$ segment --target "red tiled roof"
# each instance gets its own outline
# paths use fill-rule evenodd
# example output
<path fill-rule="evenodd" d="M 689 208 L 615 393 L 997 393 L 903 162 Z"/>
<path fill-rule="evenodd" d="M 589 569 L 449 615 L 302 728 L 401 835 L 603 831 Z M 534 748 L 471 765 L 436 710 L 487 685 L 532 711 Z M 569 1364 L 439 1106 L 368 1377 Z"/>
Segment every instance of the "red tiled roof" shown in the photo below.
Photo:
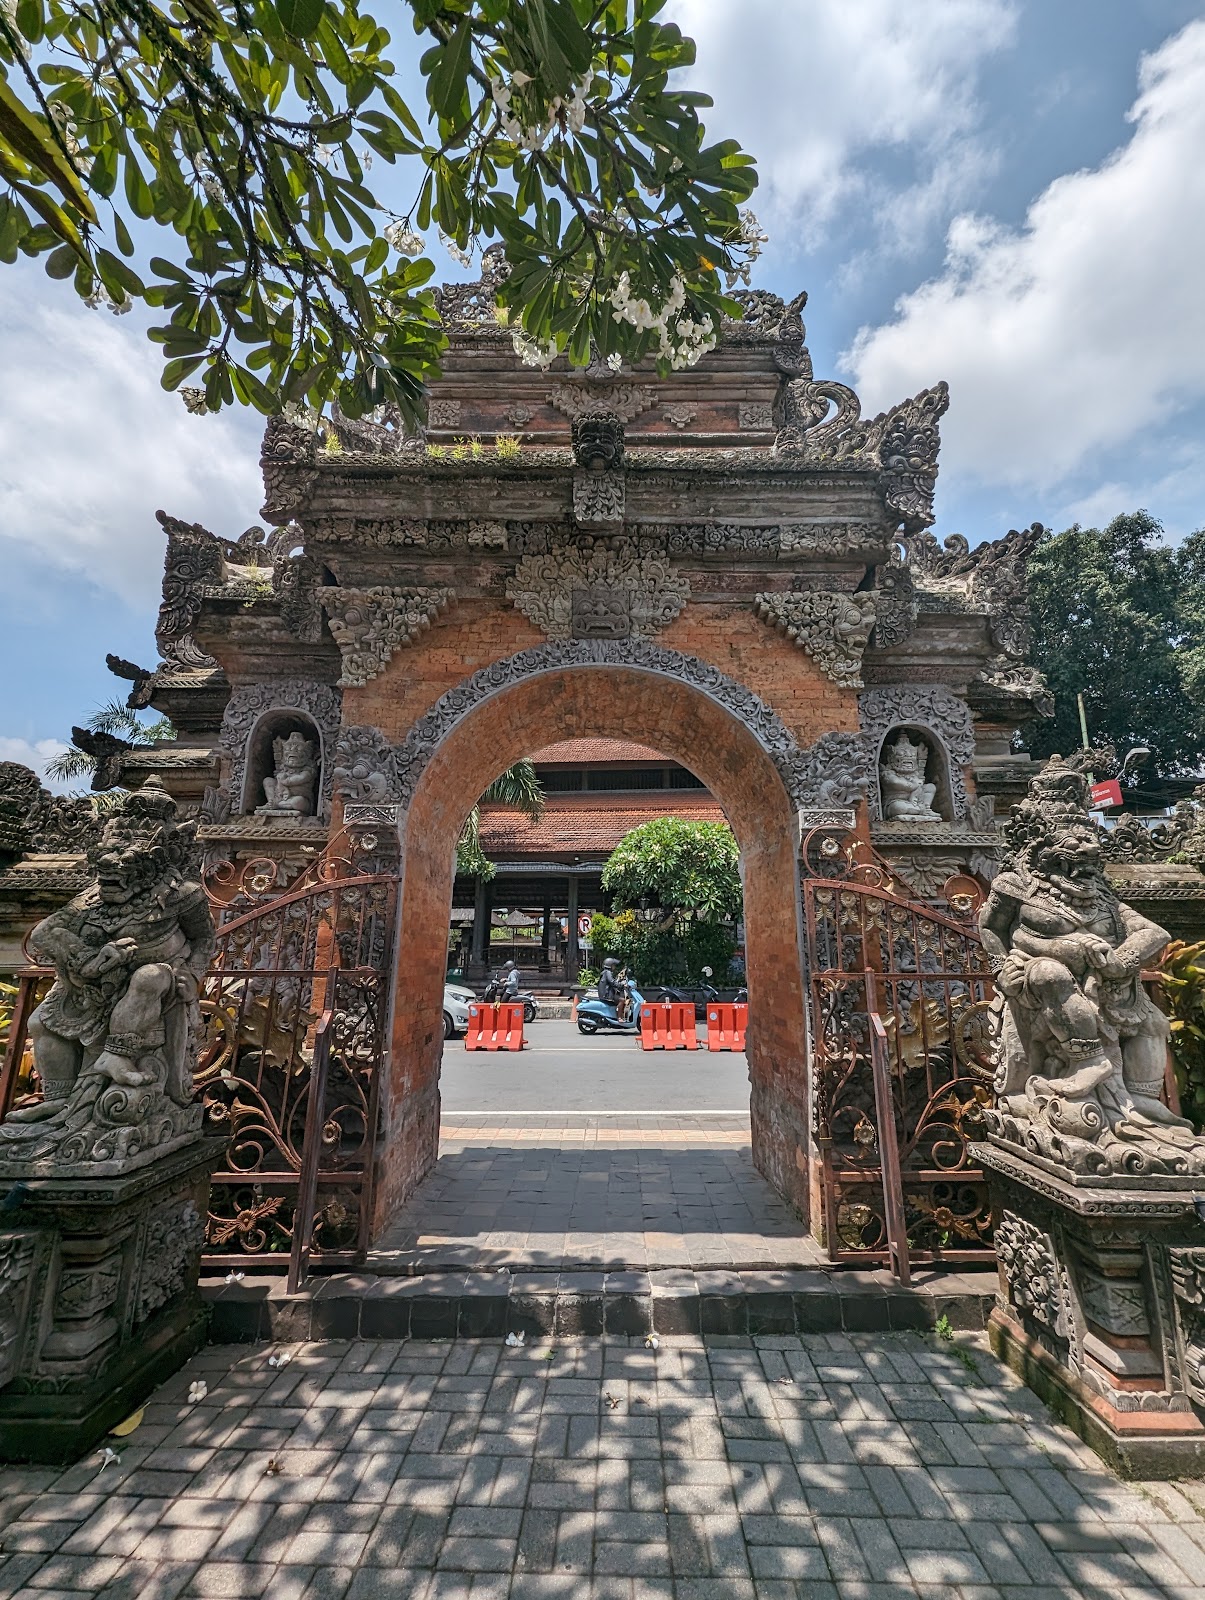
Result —
<path fill-rule="evenodd" d="M 723 810 L 713 799 L 672 799 L 662 794 L 644 801 L 631 796 L 615 797 L 592 796 L 580 802 L 555 797 L 548 804 L 541 822 L 533 825 L 521 810 L 488 804 L 481 809 L 480 841 L 485 854 L 496 857 L 564 855 L 576 852 L 609 853 L 629 831 L 657 817 L 671 815 L 693 821 L 724 822 Z"/>
<path fill-rule="evenodd" d="M 585 738 L 558 742 L 536 751 L 530 758 L 537 764 L 618 763 L 654 761 L 669 765 L 670 759 L 653 749 L 629 741 L 605 738 Z"/>

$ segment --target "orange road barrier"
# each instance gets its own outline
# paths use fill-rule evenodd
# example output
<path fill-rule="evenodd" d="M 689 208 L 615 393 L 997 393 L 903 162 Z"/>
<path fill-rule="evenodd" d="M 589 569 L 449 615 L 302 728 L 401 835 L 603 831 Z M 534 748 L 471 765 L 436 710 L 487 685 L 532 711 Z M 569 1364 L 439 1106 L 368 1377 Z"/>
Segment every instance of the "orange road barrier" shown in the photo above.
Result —
<path fill-rule="evenodd" d="M 642 1050 L 666 1049 L 670 1007 L 662 1003 L 646 1003 L 641 1006 L 640 1021 L 640 1041 Z"/>
<path fill-rule="evenodd" d="M 743 1051 L 745 1047 L 748 1008 L 747 1004 L 716 1003 L 709 1005 L 707 1012 L 707 1047 L 709 1051 Z"/>
<path fill-rule="evenodd" d="M 696 1050 L 698 1045 L 694 1002 L 672 1003 L 668 1006 L 669 1017 L 666 1035 L 667 1048 L 675 1049 L 684 1048 L 688 1050 Z"/>
<path fill-rule="evenodd" d="M 489 1051 L 507 1050 L 518 1051 L 524 1047 L 524 1008 L 522 1003 L 484 1004 L 469 1005 L 469 1023 L 464 1042 L 466 1050 L 483 1049 Z"/>
<path fill-rule="evenodd" d="M 484 1041 L 495 1033 L 496 1027 L 496 1007 L 488 1004 L 475 1004 L 468 1007 L 469 1020 L 464 1040 L 465 1050 L 487 1049 L 492 1047 Z"/>
<path fill-rule="evenodd" d="M 496 1041 L 490 1048 L 520 1051 L 524 1046 L 524 1004 L 520 1002 L 502 1004 L 497 1007 L 498 1015 Z"/>

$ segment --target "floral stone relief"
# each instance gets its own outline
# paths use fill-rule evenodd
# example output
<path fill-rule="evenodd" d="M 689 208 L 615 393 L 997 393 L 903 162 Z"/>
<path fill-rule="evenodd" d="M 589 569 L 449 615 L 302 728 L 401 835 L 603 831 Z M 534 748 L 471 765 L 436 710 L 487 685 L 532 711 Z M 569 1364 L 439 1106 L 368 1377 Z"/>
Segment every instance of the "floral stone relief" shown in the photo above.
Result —
<path fill-rule="evenodd" d="M 516 568 L 505 592 L 517 609 L 553 640 L 600 638 L 649 638 L 675 619 L 689 599 L 689 583 L 676 569 L 660 558 L 636 556 L 629 548 L 582 548 L 577 546 L 525 557 Z"/>
<path fill-rule="evenodd" d="M 779 628 L 795 643 L 812 657 L 826 676 L 844 687 L 862 688 L 862 658 L 876 619 L 876 597 L 873 592 L 850 594 L 816 590 L 797 593 L 763 593 L 756 596 L 755 609 L 762 618 Z"/>
<path fill-rule="evenodd" d="M 384 670 L 394 653 L 431 625 L 432 620 L 453 600 L 452 590 L 445 588 L 375 586 L 364 588 L 326 588 L 321 591 L 322 604 L 327 613 L 331 632 L 339 647 L 343 666 L 340 687 L 361 687 Z"/>

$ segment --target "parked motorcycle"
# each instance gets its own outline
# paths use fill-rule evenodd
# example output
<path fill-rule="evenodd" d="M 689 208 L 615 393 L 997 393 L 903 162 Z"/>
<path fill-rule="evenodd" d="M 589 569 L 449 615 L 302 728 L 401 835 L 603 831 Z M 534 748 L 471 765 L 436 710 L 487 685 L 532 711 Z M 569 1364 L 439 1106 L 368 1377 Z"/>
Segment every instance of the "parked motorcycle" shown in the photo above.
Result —
<path fill-rule="evenodd" d="M 600 1032 L 635 1034 L 639 1032 L 641 1008 L 644 1001 L 633 980 L 622 973 L 618 981 L 624 992 L 617 1006 L 605 1004 L 594 992 L 580 1001 L 577 1008 L 577 1023 L 580 1034 L 590 1035 Z"/>
<path fill-rule="evenodd" d="M 522 1002 L 524 1009 L 524 1023 L 532 1023 L 538 1017 L 538 1002 L 532 991 L 519 991 L 511 995 L 506 992 L 504 982 L 500 975 L 495 975 L 488 983 L 482 995 L 483 1002 L 487 1004 L 499 1004 L 507 1001 Z"/>

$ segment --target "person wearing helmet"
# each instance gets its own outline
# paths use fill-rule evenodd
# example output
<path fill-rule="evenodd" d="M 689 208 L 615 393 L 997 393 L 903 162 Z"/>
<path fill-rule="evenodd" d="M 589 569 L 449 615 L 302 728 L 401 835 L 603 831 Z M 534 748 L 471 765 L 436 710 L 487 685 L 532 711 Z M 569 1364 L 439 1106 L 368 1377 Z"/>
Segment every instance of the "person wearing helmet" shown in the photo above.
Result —
<path fill-rule="evenodd" d="M 623 992 L 618 980 L 619 961 L 615 958 L 605 958 L 597 985 L 599 1000 L 605 1005 L 617 1008 Z"/>
<path fill-rule="evenodd" d="M 519 993 L 520 972 L 514 961 L 510 960 L 504 964 L 502 976 L 502 999 L 507 1002 L 516 1001 Z"/>

